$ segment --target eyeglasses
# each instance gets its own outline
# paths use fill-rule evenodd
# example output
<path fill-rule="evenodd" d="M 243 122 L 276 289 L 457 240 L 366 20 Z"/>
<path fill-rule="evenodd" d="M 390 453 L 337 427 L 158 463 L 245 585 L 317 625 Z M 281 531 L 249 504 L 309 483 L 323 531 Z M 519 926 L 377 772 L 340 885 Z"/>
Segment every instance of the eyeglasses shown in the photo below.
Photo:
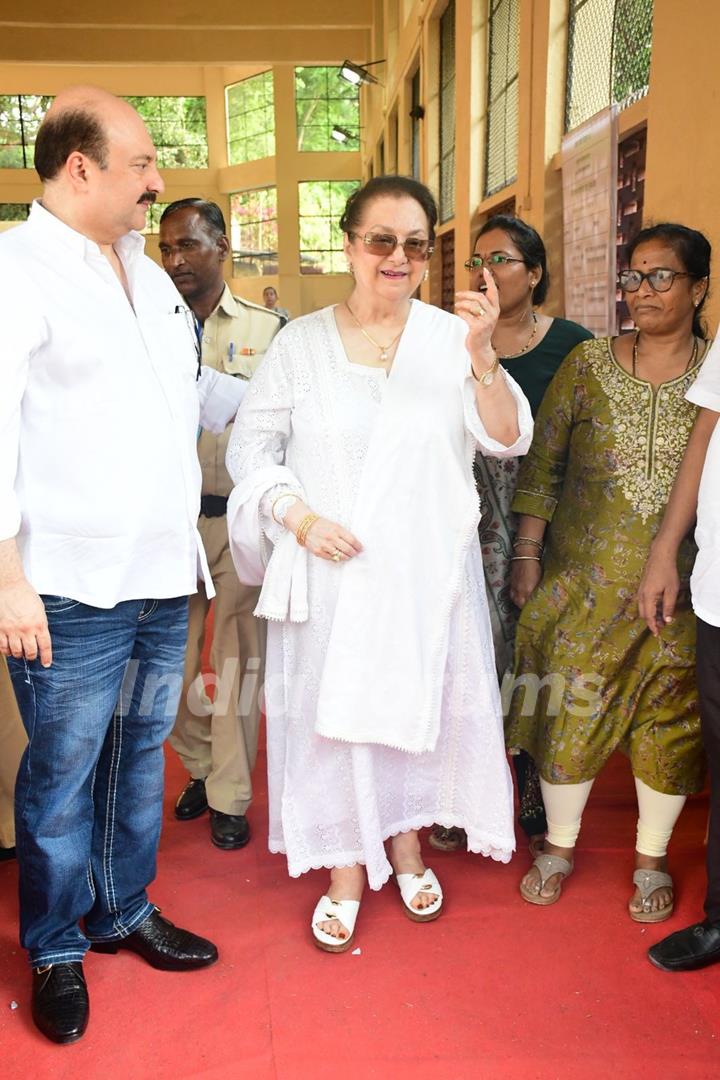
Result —
<path fill-rule="evenodd" d="M 688 273 L 674 271 L 668 268 L 654 268 L 646 273 L 636 270 L 629 269 L 623 271 L 619 274 L 618 279 L 621 289 L 626 292 L 634 292 L 638 291 L 643 281 L 647 280 L 653 290 L 657 292 L 666 292 L 670 290 L 676 278 L 693 276 Z"/>
<path fill-rule="evenodd" d="M 368 233 L 361 237 L 356 232 L 349 232 L 348 235 L 351 239 L 360 238 L 369 252 L 376 255 L 386 256 L 391 254 L 400 243 L 408 260 L 413 261 L 427 261 L 435 248 L 425 239 L 410 237 L 401 243 L 396 235 L 389 233 Z"/>
<path fill-rule="evenodd" d="M 491 267 L 503 266 L 509 263 L 523 263 L 525 260 L 508 256 L 502 253 L 494 253 L 487 257 L 476 255 L 471 256 L 464 264 L 465 269 L 470 270 L 482 269 L 484 266 Z"/>

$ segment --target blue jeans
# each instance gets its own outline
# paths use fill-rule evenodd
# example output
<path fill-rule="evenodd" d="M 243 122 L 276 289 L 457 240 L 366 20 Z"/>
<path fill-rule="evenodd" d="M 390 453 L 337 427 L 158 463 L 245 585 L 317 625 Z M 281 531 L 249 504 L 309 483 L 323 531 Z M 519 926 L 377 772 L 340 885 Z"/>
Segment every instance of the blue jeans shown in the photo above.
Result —
<path fill-rule="evenodd" d="M 11 676 L 29 742 L 21 762 L 16 785 L 16 842 L 20 874 L 20 939 L 33 967 L 82 960 L 91 942 L 127 936 L 153 912 L 145 887 L 154 879 L 161 824 L 164 770 L 163 744 L 173 725 L 181 690 L 187 629 L 187 598 L 123 602 L 111 609 L 98 609 L 64 597 L 43 596 L 53 647 L 53 666 L 44 670 L 39 661 L 9 660 Z M 85 934 L 77 925 L 84 916 Z"/>

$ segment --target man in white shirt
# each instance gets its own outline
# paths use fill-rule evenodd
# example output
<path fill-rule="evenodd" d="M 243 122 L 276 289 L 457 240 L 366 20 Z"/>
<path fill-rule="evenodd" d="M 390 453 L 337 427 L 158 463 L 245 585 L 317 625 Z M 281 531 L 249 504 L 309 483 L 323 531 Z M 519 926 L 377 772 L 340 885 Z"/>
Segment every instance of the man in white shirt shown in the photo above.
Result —
<path fill-rule="evenodd" d="M 710 776 L 710 818 L 707 851 L 708 884 L 705 903 L 705 920 L 670 935 L 648 949 L 650 961 L 664 971 L 688 971 L 720 961 L 720 427 L 717 423 L 720 412 L 720 338 L 716 340 L 696 380 L 686 395 L 700 410 L 659 531 L 653 543 L 638 597 L 639 611 L 654 634 L 661 634 L 664 626 L 672 621 L 679 585 L 676 561 L 678 548 L 696 520 L 695 537 L 699 550 L 691 579 L 692 604 L 697 618 L 697 675 L 703 740 L 708 757 Z"/>
<path fill-rule="evenodd" d="M 146 887 L 155 875 L 163 792 L 163 743 L 172 726 L 182 682 L 188 600 L 200 574 L 212 591 L 197 527 L 201 484 L 195 439 L 198 425 L 221 432 L 242 398 L 243 382 L 199 366 L 191 317 L 167 275 L 143 254 L 142 229 L 148 207 L 163 190 L 152 142 L 139 116 L 127 103 L 93 87 L 76 87 L 58 95 L 37 135 L 35 162 L 44 187 L 27 223 L 0 236 L 0 323 L 3 328 L 3 385 L 0 397 L 0 653 L 6 655 L 29 741 L 16 785 L 17 849 L 20 873 L 21 940 L 33 969 L 33 1019 L 47 1037 L 62 1044 L 81 1038 L 88 1020 L 88 999 L 82 964 L 87 947 L 107 953 L 130 948 L 157 969 L 186 970 L 215 962 L 218 953 L 213 943 L 170 924 L 147 899 Z"/>

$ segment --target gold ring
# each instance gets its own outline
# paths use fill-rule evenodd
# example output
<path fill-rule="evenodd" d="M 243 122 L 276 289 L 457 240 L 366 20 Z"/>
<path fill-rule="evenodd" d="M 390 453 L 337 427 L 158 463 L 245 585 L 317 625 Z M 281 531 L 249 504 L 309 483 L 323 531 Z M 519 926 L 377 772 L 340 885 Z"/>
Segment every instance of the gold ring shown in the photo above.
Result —
<path fill-rule="evenodd" d="M 332 560 L 337 562 L 341 560 L 342 554 L 339 550 L 336 550 L 331 556 Z"/>
<path fill-rule="evenodd" d="M 478 317 L 484 317 L 485 313 L 483 307 L 478 303 L 475 308 L 474 314 Z"/>

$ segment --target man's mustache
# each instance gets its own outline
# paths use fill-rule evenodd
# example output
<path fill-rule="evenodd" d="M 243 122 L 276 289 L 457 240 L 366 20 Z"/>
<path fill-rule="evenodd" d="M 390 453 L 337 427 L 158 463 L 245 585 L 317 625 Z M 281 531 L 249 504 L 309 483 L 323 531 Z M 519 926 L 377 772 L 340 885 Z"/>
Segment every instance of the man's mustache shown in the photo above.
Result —
<path fill-rule="evenodd" d="M 144 193 L 138 201 L 138 204 L 141 205 L 146 204 L 151 205 L 155 203 L 158 195 L 154 192 L 149 191 Z"/>

